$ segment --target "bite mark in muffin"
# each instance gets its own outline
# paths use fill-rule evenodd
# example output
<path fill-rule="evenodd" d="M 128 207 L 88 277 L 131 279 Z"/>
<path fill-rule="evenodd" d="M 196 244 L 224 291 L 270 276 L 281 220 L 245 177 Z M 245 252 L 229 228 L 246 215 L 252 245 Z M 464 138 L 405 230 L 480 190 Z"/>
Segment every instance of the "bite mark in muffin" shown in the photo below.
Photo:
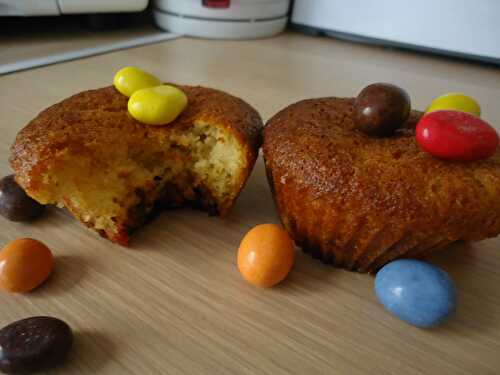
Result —
<path fill-rule="evenodd" d="M 183 113 L 172 123 L 167 126 L 153 127 L 142 124 L 133 119 L 127 111 L 127 99 L 112 86 L 79 93 L 43 111 L 19 133 L 12 148 L 11 162 L 17 181 L 31 197 L 41 203 L 64 206 L 86 225 L 112 241 L 126 245 L 132 231 L 143 224 L 156 210 L 171 206 L 193 205 L 222 216 L 227 215 L 248 178 L 257 157 L 261 139 L 262 122 L 257 112 L 242 100 L 220 91 L 203 87 L 179 86 L 188 96 L 189 104 Z"/>

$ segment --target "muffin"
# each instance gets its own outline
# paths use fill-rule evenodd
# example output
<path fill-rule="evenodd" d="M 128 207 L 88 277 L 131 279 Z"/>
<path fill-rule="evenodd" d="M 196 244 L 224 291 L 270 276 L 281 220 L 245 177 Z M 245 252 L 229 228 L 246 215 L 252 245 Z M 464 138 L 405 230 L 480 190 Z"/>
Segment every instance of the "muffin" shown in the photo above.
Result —
<path fill-rule="evenodd" d="M 112 241 L 124 245 L 129 242 L 130 233 L 141 225 L 158 209 L 191 205 L 207 210 L 210 214 L 227 215 L 244 185 L 254 165 L 261 141 L 262 122 L 258 113 L 242 100 L 220 91 L 204 87 L 178 86 L 188 97 L 188 106 L 175 121 L 165 126 L 150 126 L 137 122 L 127 111 L 127 98 L 112 86 L 77 94 L 43 111 L 20 131 L 11 149 L 11 163 L 17 182 L 34 199 L 43 204 L 54 204 L 65 207 L 83 223 Z"/>
<path fill-rule="evenodd" d="M 367 272 L 375 271 L 388 262 L 401 257 L 420 258 L 459 240 L 475 241 L 498 235 L 500 231 L 500 155 L 497 149 L 490 159 L 463 163 L 440 160 L 421 150 L 415 140 L 414 129 L 422 113 L 413 110 L 400 129 L 390 137 L 373 137 L 359 130 L 354 121 L 354 98 L 336 98 L 332 97 L 301 101 L 286 108 L 270 119 L 264 129 L 263 151 L 268 178 L 283 225 L 303 250 L 324 261 L 346 269 Z"/>

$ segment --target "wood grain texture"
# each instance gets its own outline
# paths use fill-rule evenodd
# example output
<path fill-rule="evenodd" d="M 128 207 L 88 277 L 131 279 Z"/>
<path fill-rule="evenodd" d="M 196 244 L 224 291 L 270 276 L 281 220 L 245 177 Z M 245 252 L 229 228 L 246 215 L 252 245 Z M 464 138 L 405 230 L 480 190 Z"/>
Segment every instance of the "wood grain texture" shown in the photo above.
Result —
<path fill-rule="evenodd" d="M 260 290 L 244 282 L 236 269 L 236 249 L 243 234 L 255 224 L 278 221 L 260 160 L 233 213 L 225 220 L 207 217 L 204 213 L 188 210 L 167 211 L 135 235 L 129 250 L 102 239 L 72 219 L 66 212 L 53 208 L 34 224 L 13 223 L 0 218 L 0 244 L 18 237 L 34 237 L 46 243 L 56 255 L 55 272 L 44 286 L 27 295 L 0 294 L 0 326 L 31 315 L 52 315 L 66 320 L 76 331 L 75 347 L 67 364 L 55 373 L 74 374 L 425 374 L 500 374 L 500 239 L 458 245 L 430 259 L 450 272 L 459 290 L 459 307 L 455 318 L 440 328 L 424 331 L 406 325 L 385 312 L 375 299 L 372 277 L 330 268 L 298 252 L 295 267 L 286 281 L 274 289 Z M 76 92 L 109 84 L 116 70 L 125 65 L 138 65 L 166 80 L 216 87 L 241 97 L 256 107 L 266 119 L 284 106 L 302 98 L 324 96 L 354 96 L 367 82 L 390 81 L 408 89 L 416 108 L 423 108 L 433 97 L 448 91 L 466 91 L 482 104 L 485 119 L 500 126 L 500 71 L 494 68 L 286 33 L 274 39 L 244 42 L 223 42 L 181 39 L 0 77 L 1 138 L 0 143 L 0 174 L 11 173 L 7 162 L 10 146 L 18 130 L 44 108 Z"/>

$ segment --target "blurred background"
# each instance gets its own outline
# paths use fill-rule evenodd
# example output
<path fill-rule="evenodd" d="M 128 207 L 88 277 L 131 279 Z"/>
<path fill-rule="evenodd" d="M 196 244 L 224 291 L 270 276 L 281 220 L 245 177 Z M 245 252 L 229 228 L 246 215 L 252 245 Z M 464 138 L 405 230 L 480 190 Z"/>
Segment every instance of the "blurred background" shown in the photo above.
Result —
<path fill-rule="evenodd" d="M 500 1 L 496 0 L 422 0 L 418 1 L 396 0 L 157 0 L 0 0 L 0 75 L 32 67 L 54 63 L 165 40 L 182 35 L 215 39 L 250 39 L 272 37 L 288 29 L 320 37 L 337 38 L 391 48 L 398 48 L 491 64 L 500 64 L 500 23 L 496 21 L 500 13 Z"/>

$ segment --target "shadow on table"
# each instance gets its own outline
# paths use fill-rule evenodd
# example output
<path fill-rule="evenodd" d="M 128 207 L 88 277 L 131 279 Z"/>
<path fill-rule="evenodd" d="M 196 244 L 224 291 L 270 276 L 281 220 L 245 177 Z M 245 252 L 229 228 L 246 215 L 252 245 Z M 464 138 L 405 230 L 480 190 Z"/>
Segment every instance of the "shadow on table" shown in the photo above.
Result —
<path fill-rule="evenodd" d="M 54 257 L 54 267 L 50 276 L 41 286 L 29 293 L 29 298 L 45 298 L 49 295 L 66 294 L 74 287 L 78 285 L 88 272 L 89 268 L 88 260 L 81 255 L 73 254 L 69 254 L 65 255 L 58 255 Z"/>
<path fill-rule="evenodd" d="M 446 249 L 427 258 L 425 260 L 442 268 L 447 271 L 455 283 L 458 294 L 457 310 L 447 323 L 431 330 L 437 334 L 450 333 L 473 337 L 491 331 L 492 327 L 497 327 L 499 317 L 495 315 L 496 306 L 500 300 L 500 290 L 497 286 L 500 276 L 494 273 L 487 266 L 487 248 L 484 252 L 477 245 L 464 242 L 457 242 Z"/>
<path fill-rule="evenodd" d="M 90 373 L 96 373 L 115 357 L 117 348 L 114 342 L 109 339 L 104 333 L 96 331 L 85 330 L 74 332 L 74 341 L 73 346 L 65 363 L 59 369 L 63 373 L 66 371 L 75 370 L 76 367 L 83 372 Z"/>

